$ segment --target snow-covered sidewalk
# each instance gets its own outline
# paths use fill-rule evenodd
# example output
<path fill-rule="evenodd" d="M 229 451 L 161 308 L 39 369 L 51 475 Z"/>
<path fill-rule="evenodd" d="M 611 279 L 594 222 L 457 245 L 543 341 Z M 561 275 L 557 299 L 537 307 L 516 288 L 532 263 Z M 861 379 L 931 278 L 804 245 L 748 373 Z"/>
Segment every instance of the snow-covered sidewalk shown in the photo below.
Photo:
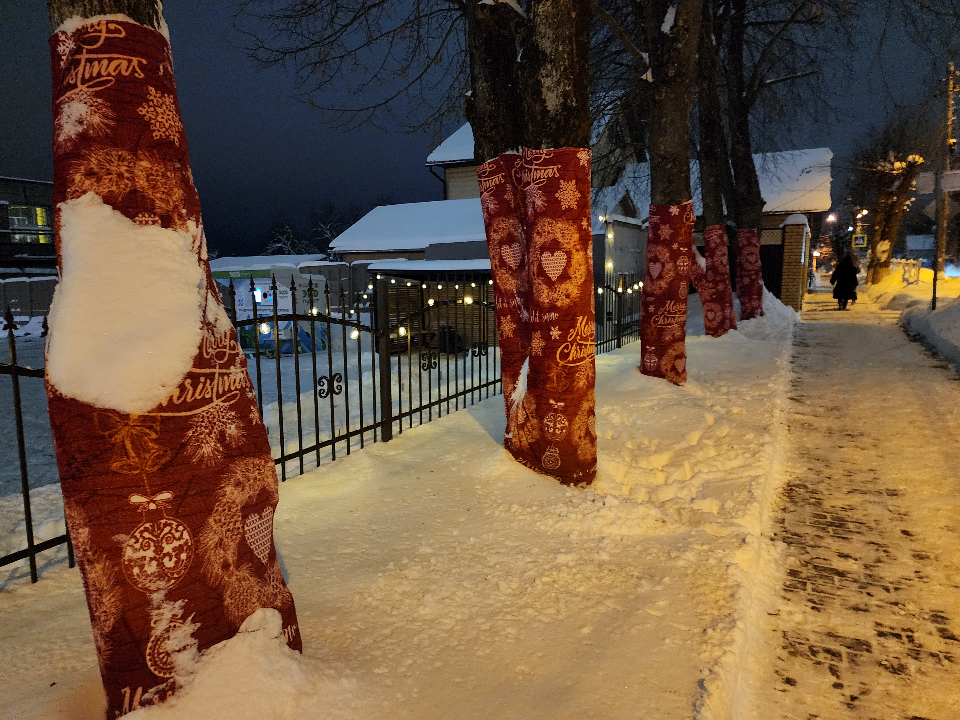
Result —
<path fill-rule="evenodd" d="M 960 439 L 960 390 L 956 372 L 912 342 L 864 295 L 850 312 L 840 313 L 828 295 L 808 297 L 802 324 L 795 336 L 791 394 L 784 408 L 786 427 L 781 456 L 786 478 L 774 523 L 765 530 L 764 539 L 775 546 L 756 581 L 774 585 L 767 605 L 758 607 L 742 669 L 741 695 L 734 718 L 788 720 L 866 718 L 960 718 L 960 685 L 955 681 L 960 657 L 960 473 L 954 460 Z M 866 296 L 885 296 L 875 288 Z"/>
<path fill-rule="evenodd" d="M 298 607 L 306 655 L 292 656 L 271 629 L 269 613 L 205 658 L 192 682 L 171 703 L 144 713 L 166 718 L 579 718 L 730 718 L 746 620 L 757 601 L 754 585 L 767 491 L 775 481 L 780 409 L 786 393 L 792 313 L 768 297 L 768 315 L 721 339 L 693 337 L 688 344 L 690 381 L 681 388 L 636 373 L 638 344 L 598 357 L 599 480 L 590 489 L 567 489 L 514 463 L 502 449 L 503 399 L 496 397 L 285 483 L 276 520 L 278 545 Z M 0 717 L 100 719 L 104 709 L 79 574 L 62 566 L 47 572 L 38 585 L 18 580 L 0 595 L 0 648 L 17 662 L 0 679 Z"/>

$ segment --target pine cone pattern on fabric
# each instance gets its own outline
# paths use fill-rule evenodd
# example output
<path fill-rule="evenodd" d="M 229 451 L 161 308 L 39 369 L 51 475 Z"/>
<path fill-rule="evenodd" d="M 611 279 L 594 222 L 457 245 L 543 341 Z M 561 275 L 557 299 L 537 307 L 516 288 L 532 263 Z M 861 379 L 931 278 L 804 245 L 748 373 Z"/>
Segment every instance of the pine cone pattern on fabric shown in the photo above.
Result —
<path fill-rule="evenodd" d="M 523 150 L 522 155 L 505 154 L 477 168 L 493 276 L 507 417 L 504 445 L 520 463 L 569 484 L 590 483 L 596 472 L 594 308 L 592 274 L 592 237 L 589 219 L 590 175 L 589 150 L 567 148 L 541 151 Z M 514 392 L 523 379 L 525 392 Z"/>
<path fill-rule="evenodd" d="M 666 379 L 678 386 L 686 381 L 685 329 L 688 287 L 692 268 L 692 245 L 694 216 L 692 202 L 679 205 L 650 205 L 647 251 L 647 260 L 641 305 L 641 363 L 638 368 L 643 374 Z"/>
<path fill-rule="evenodd" d="M 188 374 L 165 401 L 141 415 L 102 408 L 64 394 L 47 378 L 48 405 L 68 523 L 84 585 L 107 702 L 107 717 L 113 719 L 144 705 L 161 702 L 177 689 L 177 660 L 168 640 L 188 629 L 197 652 L 232 637 L 248 614 L 264 606 L 279 610 L 289 647 L 302 648 L 293 600 L 280 574 L 271 521 L 278 500 L 277 477 L 266 432 L 256 407 L 244 357 L 210 275 L 197 192 L 192 183 L 186 137 L 179 116 L 169 43 L 155 30 L 127 21 L 99 20 L 50 38 L 54 95 L 54 194 L 58 260 L 64 273 L 60 204 L 91 192 L 134 223 L 188 232 L 204 284 L 198 290 L 200 343 Z"/>

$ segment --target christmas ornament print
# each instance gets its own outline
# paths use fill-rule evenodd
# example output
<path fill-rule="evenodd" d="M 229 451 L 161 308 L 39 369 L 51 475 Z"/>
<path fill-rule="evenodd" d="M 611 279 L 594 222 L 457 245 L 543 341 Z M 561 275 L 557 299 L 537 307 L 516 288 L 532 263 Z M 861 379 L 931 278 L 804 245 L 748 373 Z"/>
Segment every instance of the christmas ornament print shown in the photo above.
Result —
<path fill-rule="evenodd" d="M 192 182 L 186 138 L 179 113 L 169 45 L 161 33 L 129 21 L 100 19 L 50 37 L 54 124 L 54 205 L 61 287 L 70 282 L 73 267 L 64 263 L 64 239 L 78 236 L 64 231 L 65 205 L 91 198 L 134 228 L 182 233 L 187 276 L 203 279 L 196 287 L 196 317 L 184 320 L 184 331 L 200 339 L 192 359 L 187 355 L 182 379 L 165 398 L 143 412 L 125 412 L 117 403 L 109 409 L 67 394 L 47 375 L 47 398 L 66 515 L 84 587 L 110 720 L 146 704 L 159 703 L 179 688 L 174 652 L 187 648 L 197 653 L 233 636 L 246 616 L 262 606 L 279 609 L 289 646 L 301 648 L 295 608 L 278 567 L 271 534 L 277 481 L 266 433 L 255 402 L 243 355 L 210 275 L 198 196 Z M 233 471 L 250 458 L 257 458 L 256 496 L 234 492 L 237 526 L 250 517 L 250 540 L 233 548 L 230 556 L 244 590 L 221 581 L 222 565 L 211 574 L 209 522 L 224 502 L 221 489 L 233 483 Z M 52 318 L 49 343 L 56 344 L 59 329 Z M 109 323 L 114 308 L 104 307 L 103 322 Z M 104 282 L 110 283 L 111 267 L 104 267 Z"/>

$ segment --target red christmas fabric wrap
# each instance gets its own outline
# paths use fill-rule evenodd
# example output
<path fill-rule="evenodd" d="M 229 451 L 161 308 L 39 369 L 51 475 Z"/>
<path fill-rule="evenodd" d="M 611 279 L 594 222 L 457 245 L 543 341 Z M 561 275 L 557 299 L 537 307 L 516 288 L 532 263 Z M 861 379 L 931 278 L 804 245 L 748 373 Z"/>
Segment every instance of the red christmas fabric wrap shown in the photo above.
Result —
<path fill-rule="evenodd" d="M 567 148 L 543 151 L 524 149 L 522 156 L 506 154 L 477 168 L 493 274 L 507 411 L 505 446 L 520 463 L 568 484 L 591 483 L 596 472 L 594 305 L 592 275 L 592 239 L 590 219 L 590 153 L 587 149 Z"/>
<path fill-rule="evenodd" d="M 199 200 L 190 175 L 187 143 L 179 113 L 169 45 L 160 33 L 132 22 L 100 21 L 51 36 L 54 97 L 55 202 L 61 286 L 67 284 L 72 267 L 64 264 L 63 203 L 82 197 L 103 203 L 137 225 L 176 230 L 190 235 L 199 270 L 197 332 L 201 339 L 189 371 L 169 397 L 145 412 L 131 413 L 68 396 L 48 369 L 47 396 L 67 519 L 85 589 L 110 719 L 143 705 L 159 703 L 176 690 L 178 677 L 203 650 L 234 635 L 245 618 L 261 607 L 276 608 L 282 616 L 284 634 L 291 648 L 302 648 L 293 599 L 283 579 L 273 539 L 273 519 L 279 488 L 266 431 L 258 412 L 243 355 L 210 276 L 202 230 Z M 52 324 L 50 342 L 56 343 L 58 327 Z M 110 283 L 110 267 L 104 267 L 104 283 Z M 99 321 L 110 324 L 109 308 Z"/>
<path fill-rule="evenodd" d="M 678 385 L 686 382 L 685 328 L 688 290 L 691 272 L 694 213 L 692 202 L 679 205 L 650 205 L 646 268 L 641 306 L 641 372 L 647 375 L 664 378 Z"/>
<path fill-rule="evenodd" d="M 481 196 L 481 202 L 490 259 L 496 311 L 502 380 L 506 414 L 510 418 L 511 398 L 516 389 L 523 365 L 529 354 L 530 343 L 529 318 L 529 274 L 527 266 L 526 241 L 521 221 L 524 211 L 514 180 L 514 169 L 523 161 L 520 154 L 505 154 L 477 167 L 477 173 Z M 512 436 L 513 428 L 508 424 L 505 430 L 505 440 Z"/>
<path fill-rule="evenodd" d="M 763 293 L 762 270 L 760 258 L 760 237 L 755 229 L 737 229 L 737 293 L 741 307 L 740 320 L 752 319 L 763 315 Z"/>
<path fill-rule="evenodd" d="M 715 337 L 723 336 L 728 330 L 737 328 L 732 299 L 725 230 L 723 225 L 713 225 L 705 228 L 703 234 L 706 259 L 694 249 L 691 279 L 701 299 L 706 334 Z"/>

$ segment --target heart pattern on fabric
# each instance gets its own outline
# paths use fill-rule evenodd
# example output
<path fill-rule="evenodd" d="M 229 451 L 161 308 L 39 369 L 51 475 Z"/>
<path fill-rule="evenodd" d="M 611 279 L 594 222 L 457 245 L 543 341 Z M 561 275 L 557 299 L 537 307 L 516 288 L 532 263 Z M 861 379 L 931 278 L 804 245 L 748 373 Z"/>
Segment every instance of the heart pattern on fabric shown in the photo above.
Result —
<path fill-rule="evenodd" d="M 648 268 L 652 279 L 656 279 L 661 273 L 664 265 L 660 262 L 650 262 Z"/>
<path fill-rule="evenodd" d="M 522 249 L 520 243 L 515 243 L 511 245 L 500 245 L 500 252 L 502 257 L 508 264 L 512 268 L 516 269 L 519 265 L 522 255 Z"/>
<path fill-rule="evenodd" d="M 272 527 L 274 512 L 273 507 L 268 507 L 258 514 L 254 513 L 248 515 L 244 524 L 244 533 L 247 543 L 254 553 L 263 563 L 267 564 L 272 544 Z"/>
<path fill-rule="evenodd" d="M 567 261 L 567 256 L 564 251 L 559 250 L 553 253 L 545 252 L 541 255 L 541 263 L 547 275 L 554 281 L 559 277 L 566 265 Z"/>
<path fill-rule="evenodd" d="M 680 357 L 676 359 L 674 365 L 678 372 L 682 374 L 685 371 L 686 359 L 685 357 Z"/>

